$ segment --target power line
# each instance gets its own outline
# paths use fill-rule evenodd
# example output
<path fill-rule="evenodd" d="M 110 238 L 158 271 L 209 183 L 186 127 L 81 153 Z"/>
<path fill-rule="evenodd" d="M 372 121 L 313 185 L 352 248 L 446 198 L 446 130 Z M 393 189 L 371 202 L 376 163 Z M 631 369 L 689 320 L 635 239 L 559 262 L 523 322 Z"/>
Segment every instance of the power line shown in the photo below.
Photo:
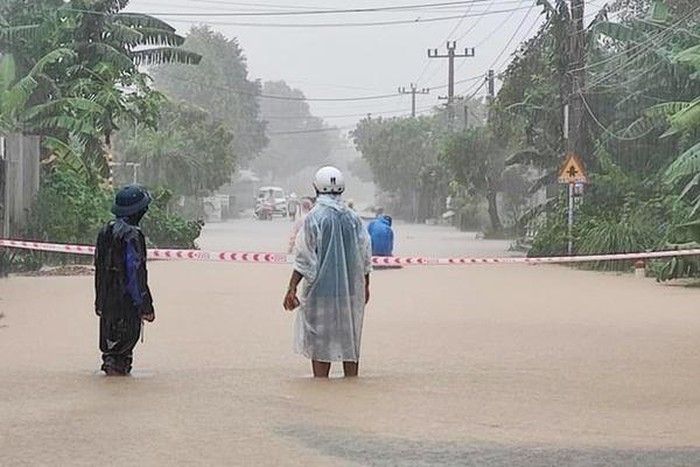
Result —
<path fill-rule="evenodd" d="M 572 72 L 587 70 L 596 66 L 607 63 L 623 55 L 629 54 L 631 50 L 642 47 L 667 34 L 676 30 L 680 24 L 693 16 L 700 8 L 700 7 L 697 7 L 674 23 L 664 28 L 660 31 L 650 36 L 645 40 L 607 58 L 597 62 L 591 63 L 575 69 L 569 70 Z"/>
<path fill-rule="evenodd" d="M 480 17 L 480 19 L 474 22 L 461 36 L 457 38 L 457 42 L 462 40 L 470 33 L 474 30 L 479 23 L 481 19 Z M 489 4 L 487 5 L 486 10 L 486 11 L 490 11 L 490 10 L 494 5 L 496 3 L 495 0 L 491 0 Z M 522 0 L 518 0 L 518 4 L 522 3 Z"/>
<path fill-rule="evenodd" d="M 602 124 L 592 110 L 583 93 L 584 92 L 579 91 L 578 93 L 588 113 L 592 118 L 597 125 L 606 133 L 621 141 L 634 141 L 639 139 L 645 136 L 651 132 L 651 128 L 641 135 L 634 137 L 627 137 L 621 136 L 613 132 L 609 128 Z"/>
<path fill-rule="evenodd" d="M 399 94 L 388 94 L 368 96 L 329 98 L 320 98 L 298 97 L 274 95 L 244 91 L 228 86 L 223 86 L 210 83 L 206 83 L 196 80 L 183 78 L 170 74 L 169 78 L 177 81 L 186 82 L 229 92 L 236 94 L 269 99 L 289 101 L 312 102 L 343 102 L 360 101 L 379 100 L 399 97 Z"/>
<path fill-rule="evenodd" d="M 184 78 L 169 74 L 169 78 L 177 81 L 186 82 L 220 90 L 231 92 L 236 94 L 262 98 L 288 101 L 311 102 L 348 102 L 359 101 L 380 100 L 400 97 L 400 94 L 387 94 L 366 96 L 350 97 L 324 98 L 298 97 L 273 95 L 260 93 L 248 92 L 228 86 L 224 86 L 201 82 L 197 80 Z M 454 82 L 456 84 L 471 81 L 479 78 L 481 76 L 477 76 Z M 432 90 L 441 89 L 448 86 L 444 85 L 426 89 Z"/>
<path fill-rule="evenodd" d="M 603 60 L 580 68 L 579 70 L 586 69 L 602 64 L 607 63 L 628 53 L 631 49 L 642 47 L 648 43 L 650 44 L 649 47 L 643 48 L 634 52 L 625 62 L 604 73 L 585 86 L 585 90 L 589 90 L 607 81 L 615 75 L 631 66 L 635 61 L 646 53 L 650 49 L 663 43 L 672 37 L 670 33 L 674 32 L 678 24 L 689 17 L 685 17 L 662 31 L 631 48 L 613 55 Z M 661 43 L 652 43 L 657 39 L 661 39 Z M 666 39 L 661 37 L 666 34 L 670 35 Z"/>
<path fill-rule="evenodd" d="M 402 5 L 375 7 L 338 9 L 325 9 L 294 11 L 250 11 L 228 12 L 203 12 L 199 11 L 178 13 L 149 12 L 146 14 L 157 16 L 165 15 L 172 16 L 204 16 L 231 17 L 242 16 L 247 17 L 270 16 L 301 16 L 335 14 L 347 14 L 368 13 L 392 11 L 403 11 L 422 10 L 441 7 L 454 6 L 465 6 L 471 4 L 482 3 L 489 0 L 464 0 L 457 1 L 430 3 Z M 75 11 L 88 11 L 90 10 L 71 9 Z"/>
<path fill-rule="evenodd" d="M 368 112 L 345 114 L 323 115 L 292 116 L 294 115 L 286 116 L 279 115 L 279 116 L 272 115 L 268 116 L 262 115 L 263 120 L 302 120 L 312 118 L 316 118 L 324 120 L 331 119 L 349 118 L 356 117 L 362 117 L 368 114 L 384 116 L 385 115 L 406 113 L 408 111 L 404 108 L 398 109 L 386 111 Z M 424 107 L 417 110 L 418 113 L 427 109 L 431 109 L 433 106 Z"/>
<path fill-rule="evenodd" d="M 269 23 L 247 22 L 203 21 L 207 24 L 227 26 L 254 27 L 281 28 L 327 28 L 360 27 L 387 26 L 400 25 L 417 24 L 447 21 L 460 18 L 464 15 L 453 15 L 427 18 L 417 17 L 412 19 L 370 22 L 353 22 L 331 23 Z M 492 11 L 479 12 L 467 15 L 467 17 L 478 17 L 526 9 L 528 7 L 521 7 Z M 202 21 L 182 20 L 177 18 L 177 16 L 172 14 L 164 14 L 160 16 L 166 17 L 167 22 L 187 24 L 196 24 L 204 22 Z"/>

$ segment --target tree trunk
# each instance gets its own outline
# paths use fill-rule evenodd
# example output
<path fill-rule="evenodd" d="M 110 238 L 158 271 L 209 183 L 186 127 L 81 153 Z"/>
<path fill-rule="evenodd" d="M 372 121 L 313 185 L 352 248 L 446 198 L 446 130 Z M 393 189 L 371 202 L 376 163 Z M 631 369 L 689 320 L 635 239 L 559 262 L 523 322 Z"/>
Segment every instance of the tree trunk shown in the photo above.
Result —
<path fill-rule="evenodd" d="M 496 191 L 491 191 L 487 194 L 488 206 L 488 211 L 491 223 L 492 229 L 494 233 L 498 233 L 502 232 L 503 228 L 498 214 L 497 193 Z"/>

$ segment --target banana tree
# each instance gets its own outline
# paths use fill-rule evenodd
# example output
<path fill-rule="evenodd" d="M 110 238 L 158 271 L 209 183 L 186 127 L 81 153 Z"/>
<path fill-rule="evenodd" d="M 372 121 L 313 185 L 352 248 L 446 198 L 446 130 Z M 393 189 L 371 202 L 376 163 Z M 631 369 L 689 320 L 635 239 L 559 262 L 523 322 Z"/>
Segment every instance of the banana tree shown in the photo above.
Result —
<path fill-rule="evenodd" d="M 43 68 L 43 73 L 35 78 L 36 84 L 28 105 L 40 105 L 33 116 L 44 121 L 40 133 L 68 143 L 72 138 L 80 143 L 87 165 L 97 166 L 103 175 L 107 174 L 106 154 L 119 121 L 125 119 L 153 126 L 157 120 L 161 96 L 150 87 L 150 76 L 140 67 L 148 65 L 173 62 L 195 64 L 199 62 L 200 56 L 180 48 L 185 39 L 175 33 L 175 29 L 160 19 L 147 15 L 122 12 L 129 2 L 125 0 L 71 0 L 66 2 L 54 0 L 39 0 L 27 8 L 25 1 L 9 0 L 0 9 L 0 53 L 23 57 L 17 68 L 21 71 L 33 68 L 39 61 L 42 51 L 58 48 L 70 50 L 72 55 Z M 66 99 L 81 99 L 81 105 L 70 105 Z"/>

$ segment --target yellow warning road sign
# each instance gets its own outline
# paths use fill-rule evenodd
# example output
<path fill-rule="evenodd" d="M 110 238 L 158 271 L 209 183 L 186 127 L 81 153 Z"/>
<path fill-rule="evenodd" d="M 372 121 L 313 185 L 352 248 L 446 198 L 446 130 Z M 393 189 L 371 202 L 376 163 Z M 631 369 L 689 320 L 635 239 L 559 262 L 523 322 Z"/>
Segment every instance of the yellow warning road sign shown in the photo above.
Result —
<path fill-rule="evenodd" d="M 574 183 L 588 183 L 587 173 L 582 159 L 574 153 L 568 153 L 565 161 L 559 173 L 559 183 L 564 183 L 569 184 Z"/>

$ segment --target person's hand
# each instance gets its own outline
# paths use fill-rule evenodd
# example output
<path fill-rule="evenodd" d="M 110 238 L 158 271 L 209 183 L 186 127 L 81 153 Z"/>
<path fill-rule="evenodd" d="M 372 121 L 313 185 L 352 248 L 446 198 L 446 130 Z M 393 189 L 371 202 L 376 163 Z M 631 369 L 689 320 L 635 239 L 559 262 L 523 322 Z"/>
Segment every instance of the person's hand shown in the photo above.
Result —
<path fill-rule="evenodd" d="M 283 306 L 286 311 L 292 311 L 299 307 L 300 303 L 296 293 L 296 289 L 289 289 L 284 299 Z"/>
<path fill-rule="evenodd" d="M 144 306 L 139 310 L 139 314 L 140 316 L 143 321 L 152 322 L 155 320 L 155 314 L 153 308 L 149 306 L 149 307 Z"/>

